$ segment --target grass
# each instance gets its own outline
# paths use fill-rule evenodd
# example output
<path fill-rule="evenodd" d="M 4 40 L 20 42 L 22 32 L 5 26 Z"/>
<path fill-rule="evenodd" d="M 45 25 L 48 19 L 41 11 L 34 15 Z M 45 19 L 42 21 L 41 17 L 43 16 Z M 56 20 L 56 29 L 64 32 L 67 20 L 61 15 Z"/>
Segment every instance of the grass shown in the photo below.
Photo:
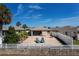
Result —
<path fill-rule="evenodd" d="M 75 45 L 79 45 L 79 40 L 73 40 L 73 44 Z"/>

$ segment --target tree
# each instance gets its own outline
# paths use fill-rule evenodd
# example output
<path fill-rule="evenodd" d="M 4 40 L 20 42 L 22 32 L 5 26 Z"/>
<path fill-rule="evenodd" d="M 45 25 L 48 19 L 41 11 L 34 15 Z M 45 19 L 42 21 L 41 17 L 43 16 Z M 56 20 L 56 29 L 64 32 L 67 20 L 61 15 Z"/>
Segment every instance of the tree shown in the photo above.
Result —
<path fill-rule="evenodd" d="M 0 4 L 0 29 L 1 31 L 4 24 L 9 24 L 11 21 L 11 13 L 9 9 L 3 4 Z"/>
<path fill-rule="evenodd" d="M 21 24 L 22 23 L 18 21 L 16 24 L 16 26 L 20 26 Z"/>
<path fill-rule="evenodd" d="M 22 27 L 25 29 L 25 28 L 29 28 L 28 27 L 25 23 Z"/>
<path fill-rule="evenodd" d="M 48 27 L 48 29 L 51 29 L 51 27 Z"/>
<path fill-rule="evenodd" d="M 46 28 L 48 27 L 44 26 L 42 27 Z"/>
<path fill-rule="evenodd" d="M 59 26 L 56 26 L 56 28 L 59 28 Z"/>
<path fill-rule="evenodd" d="M 3 43 L 12 44 L 18 43 L 20 38 L 19 37 L 16 33 L 14 27 L 11 27 L 11 25 L 5 35 L 3 42 Z"/>

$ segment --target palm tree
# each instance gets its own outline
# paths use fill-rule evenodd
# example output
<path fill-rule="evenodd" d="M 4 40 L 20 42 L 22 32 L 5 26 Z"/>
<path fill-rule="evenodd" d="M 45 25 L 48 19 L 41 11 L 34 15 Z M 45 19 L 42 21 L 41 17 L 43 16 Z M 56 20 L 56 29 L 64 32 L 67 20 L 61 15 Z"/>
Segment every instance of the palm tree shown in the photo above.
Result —
<path fill-rule="evenodd" d="M 25 29 L 29 27 L 25 24 L 24 23 L 22 27 Z"/>
<path fill-rule="evenodd" d="M 19 20 L 16 24 L 16 26 L 20 26 L 21 24 L 21 22 Z"/>
<path fill-rule="evenodd" d="M 11 21 L 11 15 L 10 11 L 4 4 L 0 4 L 0 32 L 2 29 L 3 25 L 9 24 Z"/>

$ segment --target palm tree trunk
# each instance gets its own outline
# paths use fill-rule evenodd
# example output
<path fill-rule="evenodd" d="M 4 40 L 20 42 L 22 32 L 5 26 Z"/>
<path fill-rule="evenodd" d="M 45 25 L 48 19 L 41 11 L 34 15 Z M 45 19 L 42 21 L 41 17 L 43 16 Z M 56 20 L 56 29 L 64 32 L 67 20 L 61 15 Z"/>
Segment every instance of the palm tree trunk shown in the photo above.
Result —
<path fill-rule="evenodd" d="M 2 27 L 3 27 L 0 23 L 0 36 L 2 36 Z"/>
<path fill-rule="evenodd" d="M 3 27 L 0 23 L 0 44 L 2 44 L 2 27 Z"/>
<path fill-rule="evenodd" d="M 0 32 L 2 29 L 2 25 L 0 25 Z"/>

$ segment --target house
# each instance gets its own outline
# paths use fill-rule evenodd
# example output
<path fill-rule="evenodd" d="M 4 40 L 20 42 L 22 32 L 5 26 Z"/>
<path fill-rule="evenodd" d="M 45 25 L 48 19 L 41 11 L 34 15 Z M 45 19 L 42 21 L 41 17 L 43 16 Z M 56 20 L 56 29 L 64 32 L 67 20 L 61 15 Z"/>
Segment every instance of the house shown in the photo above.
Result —
<path fill-rule="evenodd" d="M 78 38 L 77 37 L 77 31 L 78 33 L 77 28 L 78 27 L 69 26 L 66 26 L 58 28 L 58 32 L 59 32 L 65 35 L 72 37 L 74 39 Z"/>
<path fill-rule="evenodd" d="M 43 35 L 47 35 L 47 31 L 48 32 L 52 31 L 52 29 L 50 29 L 42 27 L 36 27 L 38 28 L 34 27 L 36 28 L 30 28 L 30 35 L 32 36 Z"/>
<path fill-rule="evenodd" d="M 16 26 L 14 26 L 14 27 L 16 31 L 16 33 L 21 32 L 19 31 L 24 31 L 28 32 L 29 36 L 35 36 L 48 35 L 47 33 L 56 32 L 60 32 L 60 33 L 71 37 L 75 39 L 77 38 L 77 35 L 79 31 L 79 27 L 68 26 L 60 27 L 51 28 L 43 27 L 32 27 L 24 29 L 24 28 Z M 4 27 L 3 27 L 2 31 L 2 35 L 6 36 L 5 35 L 5 32 L 9 29 Z"/>
<path fill-rule="evenodd" d="M 30 35 L 32 36 L 35 35 L 33 36 L 43 35 L 47 35 L 47 33 L 54 32 L 58 32 L 58 30 L 46 27 L 36 27 L 32 28 L 29 28 L 30 32 Z"/>
<path fill-rule="evenodd" d="M 27 33 L 28 29 L 29 28 L 25 29 L 23 28 L 18 26 L 14 26 L 16 33 L 20 32 L 21 31 L 26 31 Z M 2 35 L 5 36 L 6 31 L 7 33 L 8 27 L 3 27 L 2 32 L 1 36 Z"/>

